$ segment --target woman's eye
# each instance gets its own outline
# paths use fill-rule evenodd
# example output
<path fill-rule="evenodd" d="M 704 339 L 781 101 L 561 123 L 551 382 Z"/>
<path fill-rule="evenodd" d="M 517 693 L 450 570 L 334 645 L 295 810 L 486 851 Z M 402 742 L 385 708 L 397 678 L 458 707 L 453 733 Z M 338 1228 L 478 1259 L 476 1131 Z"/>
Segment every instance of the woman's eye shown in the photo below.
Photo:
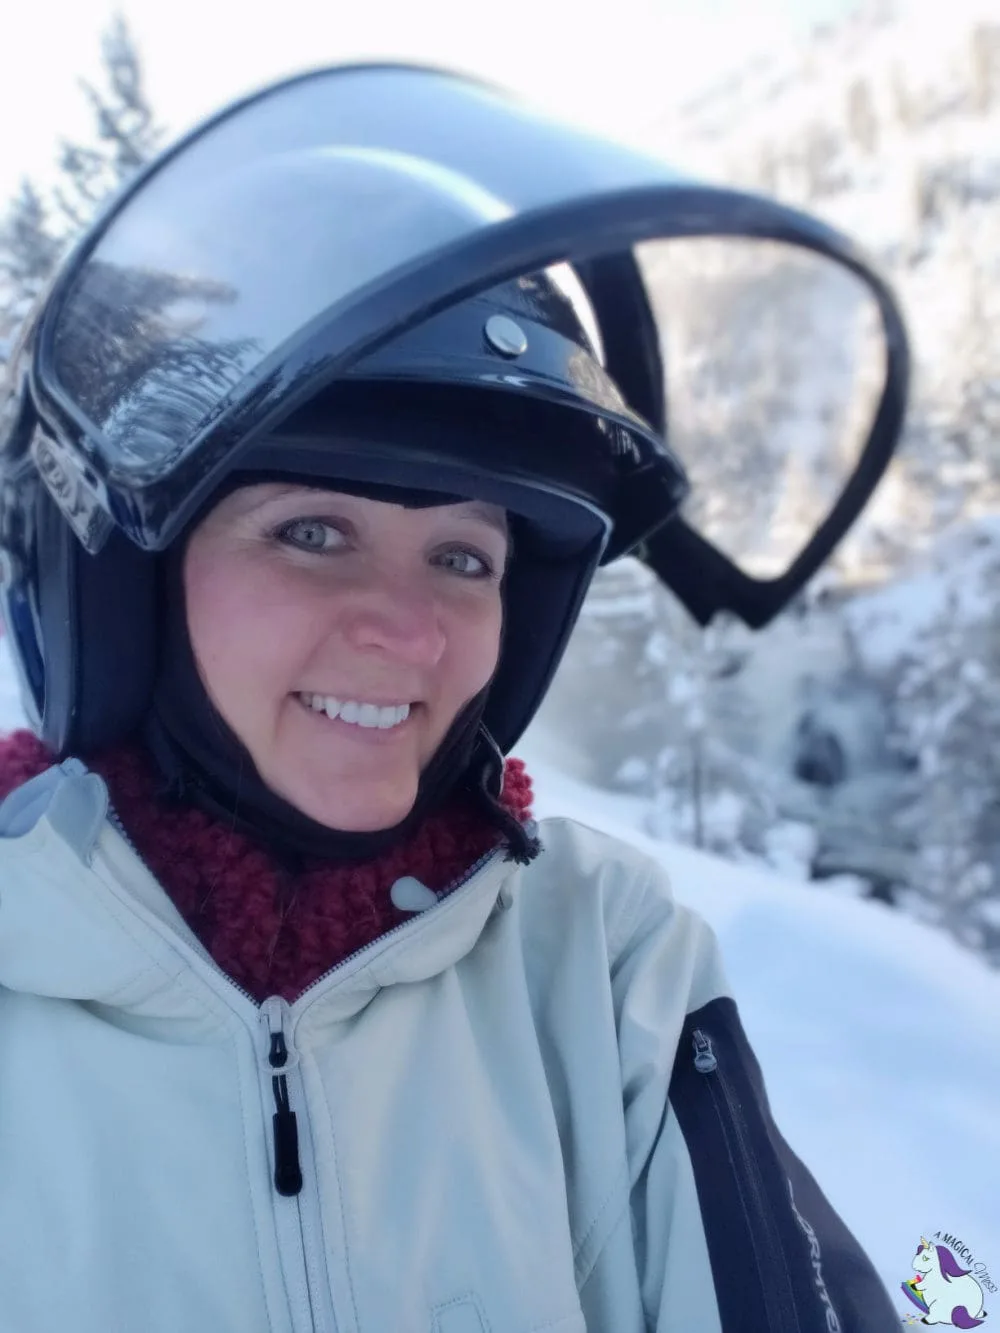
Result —
<path fill-rule="evenodd" d="M 493 570 L 491 564 L 483 557 L 462 548 L 457 548 L 443 552 L 438 560 L 444 567 L 464 576 L 484 578 L 492 576 Z"/>
<path fill-rule="evenodd" d="M 299 519 L 282 525 L 277 534 L 279 540 L 303 550 L 315 552 L 330 550 L 340 545 L 343 540 L 342 534 L 330 524 L 320 519 Z"/>

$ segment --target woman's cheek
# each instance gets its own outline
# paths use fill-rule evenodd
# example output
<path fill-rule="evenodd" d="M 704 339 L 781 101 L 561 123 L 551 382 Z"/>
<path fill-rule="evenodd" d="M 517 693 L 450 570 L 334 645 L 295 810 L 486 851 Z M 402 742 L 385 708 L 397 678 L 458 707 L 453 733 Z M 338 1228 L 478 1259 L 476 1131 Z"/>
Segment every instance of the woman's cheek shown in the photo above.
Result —
<path fill-rule="evenodd" d="M 482 598 L 474 608 L 467 606 L 459 619 L 461 637 L 461 651 L 471 666 L 475 664 L 474 672 L 477 678 L 474 689 L 469 693 L 475 693 L 487 683 L 494 673 L 498 662 L 502 627 L 502 605 L 498 590 L 488 597 Z"/>
<path fill-rule="evenodd" d="M 240 687 L 257 672 L 276 646 L 286 640 L 287 632 L 277 623 L 282 609 L 289 607 L 265 571 L 244 558 L 209 558 L 210 552 L 198 552 L 204 558 L 193 558 L 189 565 L 186 594 L 190 637 L 195 658 L 204 681 L 217 704 L 224 702 L 228 687 Z"/>

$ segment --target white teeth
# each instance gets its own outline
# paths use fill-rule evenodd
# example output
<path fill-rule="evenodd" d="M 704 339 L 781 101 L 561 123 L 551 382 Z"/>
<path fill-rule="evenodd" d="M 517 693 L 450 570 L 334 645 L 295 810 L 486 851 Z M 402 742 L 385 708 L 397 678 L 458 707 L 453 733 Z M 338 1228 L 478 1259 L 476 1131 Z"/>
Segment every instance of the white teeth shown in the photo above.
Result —
<path fill-rule="evenodd" d="M 410 704 L 382 706 L 352 701 L 342 702 L 335 697 L 303 693 L 300 697 L 304 705 L 314 711 L 323 712 L 332 720 L 338 718 L 344 722 L 366 728 L 390 729 L 407 719 L 410 711 Z"/>

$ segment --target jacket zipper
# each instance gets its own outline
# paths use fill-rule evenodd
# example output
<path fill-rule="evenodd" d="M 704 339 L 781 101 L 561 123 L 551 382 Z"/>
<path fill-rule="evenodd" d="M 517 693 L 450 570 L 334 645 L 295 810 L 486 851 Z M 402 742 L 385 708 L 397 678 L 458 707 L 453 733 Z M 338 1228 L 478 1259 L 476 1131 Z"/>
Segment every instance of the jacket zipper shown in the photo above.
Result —
<path fill-rule="evenodd" d="M 735 1185 L 748 1221 L 748 1236 L 760 1282 L 761 1305 L 767 1312 L 767 1333 L 800 1333 L 800 1326 L 785 1255 L 757 1162 L 747 1140 L 746 1125 L 739 1100 L 729 1083 L 715 1053 L 711 1039 L 700 1028 L 693 1031 L 694 1068 L 704 1078 L 725 1143 L 736 1161 Z"/>
<path fill-rule="evenodd" d="M 290 1045 L 290 1005 L 280 997 L 273 996 L 260 1003 L 243 987 L 221 969 L 201 942 L 195 938 L 196 950 L 205 961 L 258 1010 L 259 1020 L 266 1029 L 268 1041 L 267 1057 L 275 1108 L 272 1118 L 272 1134 L 274 1149 L 274 1187 L 282 1197 L 294 1197 L 302 1191 L 303 1185 L 299 1146 L 298 1120 L 292 1107 L 288 1087 L 288 1071 L 299 1062 Z M 410 922 L 403 922 L 343 959 L 307 986 L 296 999 L 295 1004 L 300 1006 L 307 995 L 358 958 L 409 927 Z M 463 874 L 438 894 L 439 901 L 446 899 L 463 887 L 499 853 L 500 848 L 492 848 L 485 853 Z M 108 821 L 133 854 L 145 863 L 114 807 L 109 804 L 107 812 Z"/>
<path fill-rule="evenodd" d="M 122 839 L 135 854 L 139 856 L 138 850 L 125 828 L 119 815 L 114 807 L 109 803 L 107 809 L 107 818 L 109 822 Z"/>
<path fill-rule="evenodd" d="M 300 1288 L 304 1295 L 304 1305 L 295 1305 L 292 1317 L 298 1321 L 307 1309 L 310 1333 L 335 1333 L 337 1326 L 325 1256 L 317 1188 L 306 1188 L 301 1167 L 300 1148 L 308 1154 L 312 1149 L 307 1119 L 300 1120 L 292 1107 L 293 1101 L 302 1109 L 304 1105 L 299 1054 L 291 1036 L 290 1005 L 279 996 L 268 997 L 259 1008 L 258 1020 L 261 1031 L 259 1063 L 273 1099 L 272 1130 L 274 1167 L 273 1182 L 276 1193 L 289 1203 L 275 1208 L 279 1244 L 290 1292 Z"/>
<path fill-rule="evenodd" d="M 277 1192 L 284 1196 L 294 1196 L 302 1190 L 303 1180 L 299 1156 L 299 1141 L 296 1114 L 291 1107 L 287 1083 L 287 1074 L 272 1073 L 272 1090 L 275 1106 L 272 1122 L 275 1167 L 274 1182 Z M 265 1025 L 269 1040 L 268 1061 L 272 1071 L 289 1068 L 289 1047 L 285 1029 L 286 1016 L 290 1016 L 290 1006 L 279 997 L 270 997 L 260 1005 L 261 1022 Z M 294 1003 L 298 1006 L 310 992 L 325 982 L 335 973 L 362 955 L 408 927 L 409 922 L 403 922 L 339 962 L 304 989 Z M 481 857 L 458 879 L 441 892 L 439 900 L 449 896 L 466 883 L 496 855 L 498 849 L 492 849 Z"/>
<path fill-rule="evenodd" d="M 266 1028 L 269 1042 L 267 1056 L 275 1105 L 272 1122 L 275 1164 L 274 1184 L 277 1192 L 287 1198 L 301 1193 L 303 1183 L 299 1150 L 298 1122 L 290 1101 L 287 1070 L 291 1068 L 289 1039 L 290 1007 L 281 997 L 273 996 L 260 1003 L 221 969 L 201 942 L 195 938 L 194 943 L 200 956 L 258 1010 L 259 1019 Z M 343 959 L 307 986 L 296 999 L 295 1004 L 300 1006 L 307 995 L 358 958 L 409 927 L 410 922 L 403 922 Z M 439 901 L 446 899 L 463 887 L 499 853 L 500 848 L 492 848 L 485 853 L 463 874 L 438 894 Z M 108 804 L 107 820 L 138 860 L 143 860 L 114 807 Z M 297 1053 L 293 1063 L 298 1064 Z"/>
<path fill-rule="evenodd" d="M 304 1097 L 298 1068 L 299 1059 L 292 1034 L 291 1006 L 281 996 L 270 996 L 262 1004 L 220 968 L 196 936 L 189 942 L 200 958 L 256 1009 L 259 1023 L 264 1030 L 264 1069 L 270 1080 L 275 1109 L 272 1115 L 272 1138 L 274 1150 L 274 1188 L 279 1195 L 296 1201 L 298 1216 L 298 1245 L 313 1329 L 318 1333 L 336 1330 L 336 1320 L 328 1285 L 322 1277 L 322 1232 L 317 1190 L 305 1191 L 300 1152 L 300 1128 L 289 1083 L 304 1111 Z M 403 922 L 330 968 L 301 992 L 294 1004 L 301 1005 L 305 997 L 339 971 L 409 927 L 410 922 Z M 443 900 L 462 888 L 500 853 L 500 848 L 490 849 L 464 873 L 437 896 Z M 134 856 L 145 865 L 143 858 L 125 830 L 116 811 L 109 804 L 108 821 Z M 306 1139 L 310 1139 L 307 1121 L 302 1127 Z"/>
<path fill-rule="evenodd" d="M 280 1001 L 271 996 L 261 1007 L 260 1016 L 268 1041 L 267 1059 L 271 1070 L 271 1082 L 275 1108 L 272 1118 L 274 1154 L 274 1183 L 276 1191 L 284 1197 L 293 1197 L 301 1192 L 303 1183 L 299 1154 L 298 1126 L 295 1112 L 291 1109 L 287 1083 L 290 1054 L 284 1026 L 284 1017 Z"/>

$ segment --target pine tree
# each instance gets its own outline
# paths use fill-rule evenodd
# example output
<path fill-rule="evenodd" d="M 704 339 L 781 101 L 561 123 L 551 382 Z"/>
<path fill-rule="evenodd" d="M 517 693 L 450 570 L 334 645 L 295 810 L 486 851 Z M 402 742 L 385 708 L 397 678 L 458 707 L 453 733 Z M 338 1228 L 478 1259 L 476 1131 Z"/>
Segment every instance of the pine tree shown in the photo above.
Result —
<path fill-rule="evenodd" d="M 87 145 L 65 140 L 60 149 L 59 164 L 64 180 L 54 193 L 64 221 L 70 231 L 80 230 L 107 196 L 127 181 L 154 155 L 162 137 L 145 93 L 140 56 L 124 18 L 118 14 L 102 38 L 103 88 L 81 80 L 81 87 L 94 117 L 95 142 Z"/>
<path fill-rule="evenodd" d="M 61 243 L 52 230 L 49 211 L 37 189 L 29 182 L 25 181 L 10 207 L 0 230 L 0 362 L 6 359 L 19 324 L 45 286 L 61 251 Z"/>
<path fill-rule="evenodd" d="M 0 223 L 0 364 L 10 352 L 19 324 L 53 272 L 66 245 L 85 226 L 109 195 L 124 183 L 153 155 L 162 137 L 144 90 L 140 57 L 125 20 L 119 14 L 102 38 L 103 78 L 99 86 L 82 80 L 81 86 L 94 118 L 93 142 L 63 141 L 58 154 L 60 178 L 49 199 L 30 180 L 25 180 Z"/>
<path fill-rule="evenodd" d="M 957 590 L 952 589 L 938 619 L 922 633 L 919 647 L 905 667 L 896 692 L 896 718 L 904 742 L 919 760 L 919 782 L 901 820 L 916 833 L 920 867 L 911 888 L 914 910 L 1000 965 L 1000 878 L 996 869 L 1000 843 L 1000 807 L 994 759 L 1000 738 L 1000 691 L 996 637 L 989 613 L 971 617 Z M 983 585 L 992 587 L 999 566 L 993 562 L 984 568 Z"/>
<path fill-rule="evenodd" d="M 984 115 L 994 106 L 1000 94 L 1000 23 L 978 23 L 970 35 L 971 88 L 973 105 L 976 111 Z"/>
<path fill-rule="evenodd" d="M 658 751 L 665 745 L 669 721 L 663 714 L 662 665 L 648 646 L 658 633 L 661 601 L 666 595 L 651 571 L 634 559 L 625 559 L 597 572 L 561 668 L 540 714 L 541 728 L 551 735 L 565 735 L 574 754 L 568 765 L 596 785 L 647 795 L 654 789 L 653 764 Z"/>
<path fill-rule="evenodd" d="M 847 99 L 847 111 L 848 129 L 852 140 L 865 155 L 872 156 L 878 149 L 878 123 L 871 86 L 867 79 L 859 78 L 853 81 L 848 90 Z"/>
<path fill-rule="evenodd" d="M 223 393 L 239 380 L 257 347 L 252 339 L 206 340 L 199 335 L 209 308 L 232 301 L 236 293 L 224 283 L 92 261 L 81 279 L 80 298 L 91 314 L 85 338 L 71 343 L 68 330 L 57 355 L 61 384 L 75 401 L 79 402 L 123 452 L 136 458 L 194 432 Z M 122 394 L 122 385 L 132 386 L 127 394 Z"/>

